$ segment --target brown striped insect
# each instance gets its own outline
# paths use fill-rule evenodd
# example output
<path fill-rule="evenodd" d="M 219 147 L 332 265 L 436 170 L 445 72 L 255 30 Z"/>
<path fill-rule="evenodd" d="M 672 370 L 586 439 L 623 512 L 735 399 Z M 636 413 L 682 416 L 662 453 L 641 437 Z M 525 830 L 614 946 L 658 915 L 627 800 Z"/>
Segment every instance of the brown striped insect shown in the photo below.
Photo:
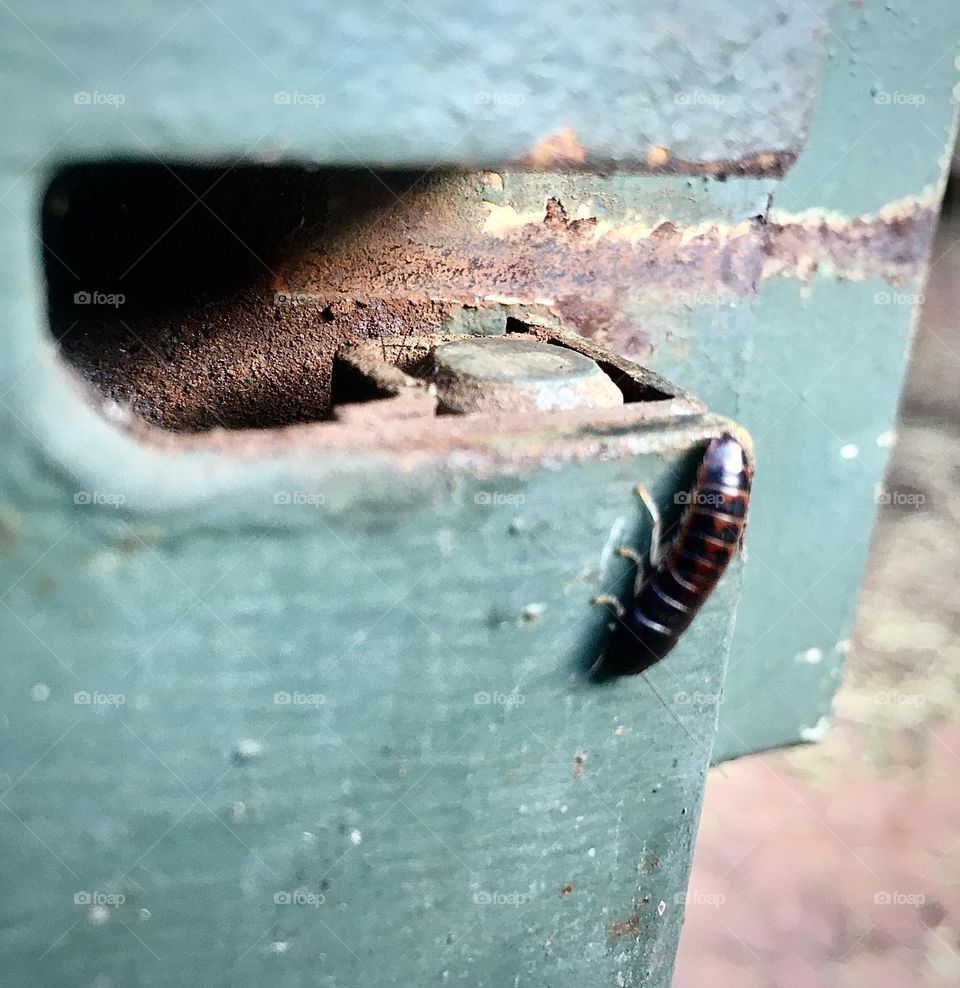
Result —
<path fill-rule="evenodd" d="M 618 600 L 606 595 L 594 598 L 594 602 L 612 606 L 619 617 L 606 651 L 591 671 L 598 678 L 641 673 L 664 657 L 673 647 L 714 588 L 742 541 L 753 475 L 752 462 L 746 450 L 733 435 L 726 433 L 708 443 L 691 491 L 676 498 L 687 505 L 676 538 L 665 548 L 660 537 L 661 520 L 655 503 L 641 484 L 637 490 L 653 520 L 649 559 L 646 565 L 631 548 L 621 547 L 618 552 L 638 563 L 638 576 L 632 601 L 625 609 Z"/>

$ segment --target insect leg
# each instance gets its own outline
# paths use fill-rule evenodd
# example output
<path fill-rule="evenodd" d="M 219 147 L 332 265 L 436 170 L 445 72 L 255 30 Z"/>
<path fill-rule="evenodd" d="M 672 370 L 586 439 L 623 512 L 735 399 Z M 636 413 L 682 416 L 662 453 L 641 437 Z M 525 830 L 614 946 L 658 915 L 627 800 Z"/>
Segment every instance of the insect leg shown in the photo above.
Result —
<path fill-rule="evenodd" d="M 665 554 L 666 550 L 662 542 L 662 520 L 656 503 L 644 485 L 639 483 L 634 490 L 637 495 L 641 499 L 651 518 L 651 533 L 650 546 L 648 554 L 650 567 L 656 569 Z"/>
<path fill-rule="evenodd" d="M 621 545 L 615 550 L 617 555 L 630 560 L 639 568 L 643 568 L 646 564 L 646 559 L 641 553 L 629 546 L 625 545 Z"/>
<path fill-rule="evenodd" d="M 602 605 L 609 606 L 615 613 L 618 618 L 622 619 L 625 613 L 625 609 L 619 600 L 613 596 L 605 594 L 593 596 L 591 602 L 596 605 Z"/>
<path fill-rule="evenodd" d="M 633 592 L 635 598 L 639 593 L 640 589 L 646 581 L 648 574 L 648 559 L 639 552 L 631 547 L 626 545 L 621 545 L 615 550 L 618 556 L 631 560 L 635 565 L 636 569 Z"/>

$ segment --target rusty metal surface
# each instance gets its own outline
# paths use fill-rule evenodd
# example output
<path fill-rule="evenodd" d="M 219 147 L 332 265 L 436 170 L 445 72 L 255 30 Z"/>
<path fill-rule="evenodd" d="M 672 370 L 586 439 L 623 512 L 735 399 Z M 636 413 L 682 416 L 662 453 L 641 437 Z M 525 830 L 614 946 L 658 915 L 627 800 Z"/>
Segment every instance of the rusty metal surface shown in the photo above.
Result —
<path fill-rule="evenodd" d="M 422 178 L 401 173 L 303 172 L 292 170 L 187 171 L 182 178 L 200 191 L 214 184 L 206 200 L 224 224 L 199 211 L 176 223 L 189 201 L 178 181 L 162 169 L 73 170 L 59 177 L 47 195 L 45 222 L 53 331 L 70 363 L 108 399 L 157 426 L 179 429 L 266 427 L 324 418 L 328 412 L 332 360 L 338 348 L 369 339 L 457 332 L 503 333 L 514 323 L 568 328 L 633 357 L 645 357 L 667 328 L 639 322 L 629 306 L 647 296 L 663 309 L 678 300 L 687 311 L 712 298 L 727 310 L 752 296 L 763 266 L 765 242 L 763 215 L 743 216 L 753 203 L 732 187 L 730 223 L 703 222 L 689 228 L 655 216 L 638 179 L 610 179 L 579 191 L 561 176 L 526 179 L 489 173 Z M 121 305 L 76 304 L 77 290 L 91 289 Z M 676 180 L 689 197 L 697 192 L 691 180 Z M 671 324 L 677 329 L 687 320 L 680 310 Z M 249 252 L 228 232 L 236 227 Z M 158 250 L 151 246 L 173 224 Z M 150 193 L 134 194 L 138 183 Z"/>
<path fill-rule="evenodd" d="M 772 211 L 763 277 L 786 276 L 808 280 L 818 273 L 851 280 L 882 280 L 896 286 L 922 279 L 924 266 L 938 219 L 939 204 L 935 195 L 892 203 L 875 215 L 848 217 L 822 210 L 813 210 L 794 216 Z"/>
<path fill-rule="evenodd" d="M 399 173 L 320 172 L 236 170 L 220 180 L 208 201 L 231 228 L 236 221 L 256 257 L 249 256 L 215 221 L 185 221 L 158 254 L 147 252 L 152 234 L 177 218 L 184 196 L 162 169 L 69 173 L 57 180 L 47 197 L 46 235 L 57 257 L 66 259 L 79 280 L 69 279 L 51 257 L 53 330 L 71 364 L 108 399 L 154 425 L 181 430 L 278 426 L 328 417 L 333 359 L 337 349 L 373 338 L 411 338 L 455 331 L 502 333 L 516 324 L 566 328 L 639 360 L 661 360 L 697 311 L 749 309 L 763 277 L 810 277 L 818 271 L 856 280 L 881 277 L 899 285 L 918 275 L 933 226 L 936 205 L 924 200 L 904 201 L 874 216 L 847 218 L 834 214 L 783 215 L 765 210 L 734 222 L 673 222 L 630 204 L 631 185 L 648 180 L 611 179 L 573 198 L 567 180 L 542 174 L 533 182 L 498 173 L 440 176 L 427 181 Z M 75 305 L 72 292 L 83 285 L 123 295 L 122 306 Z M 76 234 L 92 216 L 111 253 L 96 255 Z M 136 198 L 129 190 L 138 182 L 157 181 L 157 195 Z M 199 188 L 218 181 L 214 170 L 187 175 Z M 140 267 L 125 277 L 129 255 L 147 251 Z M 740 326 L 741 346 L 753 330 Z"/>

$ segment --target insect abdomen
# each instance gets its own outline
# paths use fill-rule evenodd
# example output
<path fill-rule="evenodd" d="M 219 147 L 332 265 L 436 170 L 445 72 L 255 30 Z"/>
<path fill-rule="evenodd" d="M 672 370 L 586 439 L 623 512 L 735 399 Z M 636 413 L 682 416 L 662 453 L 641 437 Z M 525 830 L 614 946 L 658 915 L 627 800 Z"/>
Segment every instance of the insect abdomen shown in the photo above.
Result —
<path fill-rule="evenodd" d="M 738 548 L 743 534 L 751 486 L 752 468 L 744 448 L 731 434 L 725 434 L 708 444 L 676 538 L 664 557 L 641 587 L 622 618 L 600 670 L 605 675 L 635 674 L 643 671 L 668 653 L 710 594 Z"/>

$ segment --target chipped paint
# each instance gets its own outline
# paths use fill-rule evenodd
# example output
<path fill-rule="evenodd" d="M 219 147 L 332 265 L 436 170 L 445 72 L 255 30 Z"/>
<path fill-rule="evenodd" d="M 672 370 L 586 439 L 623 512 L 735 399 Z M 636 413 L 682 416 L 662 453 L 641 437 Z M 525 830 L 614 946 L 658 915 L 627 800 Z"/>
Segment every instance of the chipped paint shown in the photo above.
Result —
<path fill-rule="evenodd" d="M 670 160 L 670 154 L 669 150 L 661 146 L 652 146 L 646 156 L 646 163 L 649 168 L 654 169 L 659 169 L 664 167 Z"/>
<path fill-rule="evenodd" d="M 812 726 L 801 726 L 798 733 L 801 740 L 809 742 L 816 742 L 820 741 L 825 737 L 829 730 L 831 722 L 828 717 L 823 716 Z"/>
<path fill-rule="evenodd" d="M 592 221 L 586 226 L 579 227 L 577 232 L 595 242 L 612 240 L 635 245 L 656 238 L 675 238 L 682 246 L 707 239 L 725 242 L 739 237 L 756 235 L 756 221 L 745 220 L 737 224 L 720 224 L 708 221 L 693 226 L 677 227 L 665 216 L 653 222 L 638 222 L 628 217 L 599 219 L 591 215 L 587 204 L 580 204 L 572 221 L 549 223 L 545 221 L 543 210 L 518 211 L 512 206 L 483 202 L 487 215 L 481 231 L 490 236 L 506 238 L 518 232 L 540 232 L 544 225 L 562 229 L 585 220 Z"/>
<path fill-rule="evenodd" d="M 587 154 L 572 128 L 567 127 L 537 143 L 521 161 L 521 166 L 528 167 L 539 170 L 555 170 L 574 167 L 582 165 L 587 161 Z"/>
<path fill-rule="evenodd" d="M 484 206 L 487 212 L 482 228 L 482 234 L 496 236 L 503 236 L 529 225 L 543 223 L 543 214 L 541 210 L 533 211 L 519 212 L 512 206 L 485 202 Z"/>

